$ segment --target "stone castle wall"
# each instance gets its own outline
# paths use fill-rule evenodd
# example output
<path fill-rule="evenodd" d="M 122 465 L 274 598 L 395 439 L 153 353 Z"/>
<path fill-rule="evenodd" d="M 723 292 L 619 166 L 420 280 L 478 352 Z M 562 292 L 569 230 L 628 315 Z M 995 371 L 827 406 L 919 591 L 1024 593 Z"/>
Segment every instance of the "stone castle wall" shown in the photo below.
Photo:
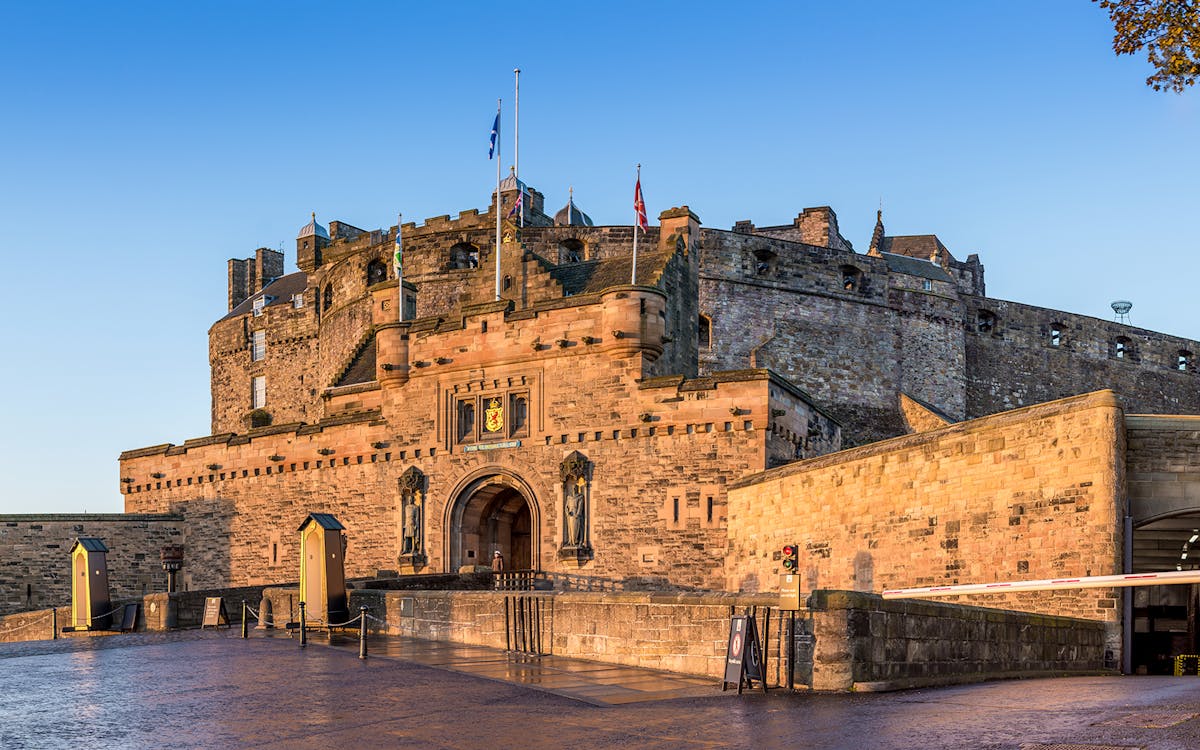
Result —
<path fill-rule="evenodd" d="M 1124 406 L 1130 413 L 1183 414 L 1200 412 L 1200 375 L 1195 355 L 1200 354 L 1198 342 L 1086 316 L 995 299 L 967 297 L 965 301 L 967 322 L 966 345 L 969 414 L 981 415 L 1038 403 L 1100 388 L 1109 388 L 1120 394 Z M 980 310 L 994 314 L 997 321 L 990 332 L 979 332 L 977 323 Z M 1127 340 L 1124 358 L 1116 357 L 1115 341 L 1121 336 Z M 1186 352 L 1191 359 L 1186 370 L 1179 370 L 1179 352 Z M 1052 330 L 1060 330 L 1058 347 L 1052 344 Z"/>
<path fill-rule="evenodd" d="M 782 467 L 733 484 L 729 494 L 729 551 L 725 564 L 727 591 L 765 591 L 777 588 L 781 573 L 780 551 L 784 544 L 798 544 L 803 589 L 842 588 L 869 592 L 897 588 L 1120 573 L 1120 526 L 1124 489 L 1124 437 L 1122 414 L 1111 392 L 1099 392 L 937 429 Z M 1110 624 L 1110 638 L 1118 640 L 1116 594 L 1109 588 L 972 599 L 971 603 L 1100 620 Z"/>
<path fill-rule="evenodd" d="M 148 514 L 53 514 L 49 515 L 0 515 L 0 614 L 56 606 L 70 606 L 71 570 L 70 550 L 78 537 L 95 537 L 101 539 L 109 551 L 106 555 L 110 595 L 115 600 L 139 597 L 147 593 L 166 591 L 167 577 L 160 564 L 160 547 L 182 543 L 185 537 L 185 519 L 178 515 Z"/>
<path fill-rule="evenodd" d="M 700 278 L 700 313 L 711 320 L 711 345 L 700 353 L 701 371 L 767 366 L 799 385 L 846 427 L 846 437 L 855 445 L 903 433 L 896 402 L 901 385 L 903 346 L 899 313 L 888 304 L 887 264 L 881 259 L 856 254 L 851 251 L 808 246 L 734 232 L 703 230 Z M 842 288 L 842 267 L 850 264 L 862 271 L 862 284 L 852 292 Z"/>

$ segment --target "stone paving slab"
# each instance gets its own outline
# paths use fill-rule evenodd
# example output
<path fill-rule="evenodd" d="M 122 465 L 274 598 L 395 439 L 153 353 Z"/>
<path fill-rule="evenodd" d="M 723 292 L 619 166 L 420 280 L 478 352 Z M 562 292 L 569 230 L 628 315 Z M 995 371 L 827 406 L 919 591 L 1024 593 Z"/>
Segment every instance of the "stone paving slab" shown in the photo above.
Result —
<path fill-rule="evenodd" d="M 654 701 L 718 696 L 722 694 L 716 680 L 624 665 L 615 665 L 555 655 L 533 655 L 479 646 L 426 640 L 400 636 L 375 635 L 368 638 L 369 656 L 396 659 L 537 689 L 597 706 L 622 705 L 643 701 Z M 358 651 L 358 638 L 337 634 L 330 637 L 319 634 L 308 643 Z"/>
<path fill-rule="evenodd" d="M 392 658 L 357 659 L 355 648 L 301 647 L 284 637 L 239 639 L 235 630 L 122 635 L 108 638 L 0 644 L 0 748 L 18 750 L 105 747 L 175 750 L 202 749 L 328 750 L 341 747 L 557 750 L 564 748 L 803 748 L 807 750 L 1085 750 L 1108 748 L 1152 750 L 1197 750 L 1200 746 L 1200 715 L 1169 726 L 1149 727 L 1120 720 L 1139 715 L 1196 714 L 1200 708 L 1200 679 L 1161 676 L 1030 679 L 881 694 L 746 693 L 721 700 L 685 698 L 646 700 L 653 692 L 600 685 L 582 689 L 609 690 L 603 706 L 520 685 Z"/>

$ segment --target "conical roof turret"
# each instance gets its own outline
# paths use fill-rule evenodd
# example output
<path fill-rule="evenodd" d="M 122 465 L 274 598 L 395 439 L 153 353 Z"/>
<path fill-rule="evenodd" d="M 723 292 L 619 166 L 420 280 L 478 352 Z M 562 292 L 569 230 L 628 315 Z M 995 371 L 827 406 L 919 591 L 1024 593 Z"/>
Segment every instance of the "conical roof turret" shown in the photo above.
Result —
<path fill-rule="evenodd" d="M 568 204 L 561 209 L 555 214 L 554 223 L 557 226 L 594 226 L 593 222 L 590 217 L 573 204 L 573 187 L 569 191 L 569 197 Z"/>
<path fill-rule="evenodd" d="M 331 239 L 326 228 L 317 223 L 315 217 L 315 211 L 311 216 L 311 221 L 301 228 L 296 239 L 303 239 L 308 237 L 315 236 L 327 240 Z"/>

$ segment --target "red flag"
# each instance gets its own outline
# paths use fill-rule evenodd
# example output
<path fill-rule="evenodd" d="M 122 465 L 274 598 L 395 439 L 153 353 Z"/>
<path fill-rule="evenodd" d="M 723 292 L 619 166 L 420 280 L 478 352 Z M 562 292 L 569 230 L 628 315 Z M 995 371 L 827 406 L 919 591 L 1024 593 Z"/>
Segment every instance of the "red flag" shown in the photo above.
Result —
<path fill-rule="evenodd" d="M 645 205 L 640 184 L 640 174 L 635 185 L 635 192 L 634 205 L 637 225 L 644 231 L 648 228 L 648 224 Z"/>

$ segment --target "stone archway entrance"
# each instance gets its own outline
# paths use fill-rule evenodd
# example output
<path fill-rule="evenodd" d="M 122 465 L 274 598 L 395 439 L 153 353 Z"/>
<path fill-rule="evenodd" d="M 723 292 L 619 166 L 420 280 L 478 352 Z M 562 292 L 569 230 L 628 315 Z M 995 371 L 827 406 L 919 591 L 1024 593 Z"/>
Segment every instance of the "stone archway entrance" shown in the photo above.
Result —
<path fill-rule="evenodd" d="M 509 473 L 487 473 L 470 480 L 458 491 L 451 506 L 451 515 L 447 527 L 448 571 L 456 571 L 465 566 L 489 566 L 496 550 L 504 556 L 506 570 L 536 569 L 540 564 L 535 542 L 539 519 L 536 500 L 527 484 Z"/>
<path fill-rule="evenodd" d="M 1172 674 L 1176 655 L 1200 653 L 1200 584 L 1181 584 L 1168 586 L 1137 587 L 1131 590 L 1132 604 L 1132 668 L 1135 673 Z M 1194 569 L 1200 566 L 1200 507 L 1174 511 L 1138 524 L 1133 531 L 1132 558 L 1132 572 L 1136 573 Z"/>

